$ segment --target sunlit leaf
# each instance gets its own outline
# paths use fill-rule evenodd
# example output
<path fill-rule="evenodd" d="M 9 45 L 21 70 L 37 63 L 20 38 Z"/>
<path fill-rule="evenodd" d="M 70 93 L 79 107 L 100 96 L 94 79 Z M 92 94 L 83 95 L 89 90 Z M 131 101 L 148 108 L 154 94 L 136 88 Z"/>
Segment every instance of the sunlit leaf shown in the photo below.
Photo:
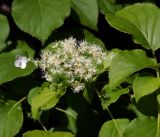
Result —
<path fill-rule="evenodd" d="M 32 110 L 31 108 L 32 112 L 32 115 L 35 120 L 37 116 L 37 114 L 39 109 L 42 110 L 46 110 L 51 108 L 55 106 L 59 99 L 56 95 L 56 93 L 52 91 L 50 91 L 50 90 L 46 88 L 47 89 L 45 89 L 41 92 L 32 98 Z"/>
<path fill-rule="evenodd" d="M 152 93 L 160 87 L 160 80 L 159 78 L 151 77 L 137 77 L 134 82 L 133 84 L 133 88 L 135 96 L 136 101 L 137 101 L 142 97 L 144 96 Z"/>
<path fill-rule="evenodd" d="M 59 91 L 53 90 L 47 86 L 46 87 L 42 85 L 42 87 L 36 87 L 31 90 L 28 96 L 28 101 L 31 106 L 32 116 L 35 119 L 39 119 L 39 111 L 42 111 L 47 110 L 55 106 L 59 100 L 61 96 L 66 92 L 64 91 Z M 63 93 L 60 93 L 61 92 Z"/>
<path fill-rule="evenodd" d="M 54 132 L 48 132 L 40 130 L 32 130 L 34 131 L 29 131 L 23 134 L 23 137 L 73 137 L 75 136 L 71 133 L 67 132 L 62 132 L 58 131 Z"/>
<path fill-rule="evenodd" d="M 127 119 L 113 119 L 115 120 L 111 120 L 104 123 L 101 128 L 99 133 L 99 137 L 122 137 L 123 132 L 124 132 L 127 127 L 129 123 L 129 120 Z"/>

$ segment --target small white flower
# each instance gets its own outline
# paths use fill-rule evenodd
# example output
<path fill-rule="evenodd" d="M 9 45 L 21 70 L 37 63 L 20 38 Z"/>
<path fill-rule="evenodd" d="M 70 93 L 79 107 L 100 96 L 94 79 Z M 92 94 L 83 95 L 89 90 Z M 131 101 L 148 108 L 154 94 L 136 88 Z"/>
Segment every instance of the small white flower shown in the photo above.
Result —
<path fill-rule="evenodd" d="M 14 63 L 15 67 L 18 67 L 22 69 L 25 69 L 28 61 L 28 58 L 24 56 L 17 55 L 16 58 L 16 59 Z"/>
<path fill-rule="evenodd" d="M 72 88 L 73 92 L 76 93 L 77 93 L 85 88 L 85 85 L 82 83 L 77 84 L 79 85 L 74 85 Z"/>

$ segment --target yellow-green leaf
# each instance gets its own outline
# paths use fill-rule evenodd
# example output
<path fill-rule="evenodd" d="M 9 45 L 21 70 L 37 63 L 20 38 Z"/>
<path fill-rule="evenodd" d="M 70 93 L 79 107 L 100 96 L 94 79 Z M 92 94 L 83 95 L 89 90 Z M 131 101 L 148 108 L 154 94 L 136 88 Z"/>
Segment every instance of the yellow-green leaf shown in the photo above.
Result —
<path fill-rule="evenodd" d="M 40 130 L 32 130 L 34 131 L 29 131 L 23 134 L 23 137 L 75 137 L 72 133 L 68 132 L 62 132 L 58 131 L 54 132 L 48 132 Z"/>
<path fill-rule="evenodd" d="M 149 76 L 151 77 L 147 76 L 149 77 L 138 77 L 134 80 L 133 87 L 134 92 L 136 101 L 137 101 L 142 97 L 144 96 L 152 93 L 160 87 L 160 78 L 153 77 Z"/>
<path fill-rule="evenodd" d="M 111 120 L 104 123 L 101 128 L 99 133 L 99 137 L 122 137 L 122 135 L 129 123 L 129 120 L 127 119 L 113 119 L 115 120 Z"/>

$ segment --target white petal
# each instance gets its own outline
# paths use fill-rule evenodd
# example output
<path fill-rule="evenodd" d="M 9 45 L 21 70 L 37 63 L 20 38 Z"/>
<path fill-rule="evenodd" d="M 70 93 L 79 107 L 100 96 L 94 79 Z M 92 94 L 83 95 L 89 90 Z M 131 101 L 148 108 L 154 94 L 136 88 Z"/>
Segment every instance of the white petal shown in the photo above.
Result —
<path fill-rule="evenodd" d="M 24 56 L 18 56 L 20 55 L 16 56 L 16 59 L 14 63 L 15 67 L 20 67 L 18 68 L 25 69 L 26 67 L 26 63 L 27 65 L 28 59 Z"/>

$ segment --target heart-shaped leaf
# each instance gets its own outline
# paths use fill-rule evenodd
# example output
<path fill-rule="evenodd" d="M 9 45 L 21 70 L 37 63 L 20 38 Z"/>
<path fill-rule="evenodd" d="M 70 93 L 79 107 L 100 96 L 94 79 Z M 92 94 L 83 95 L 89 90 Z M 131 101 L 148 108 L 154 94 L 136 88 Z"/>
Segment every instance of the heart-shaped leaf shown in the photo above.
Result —
<path fill-rule="evenodd" d="M 47 110 L 55 106 L 59 100 L 61 96 L 65 93 L 65 91 L 55 90 L 51 89 L 48 84 L 42 84 L 42 86 L 40 87 L 36 87 L 31 90 L 28 96 L 28 101 L 31 106 L 32 116 L 35 119 L 39 119 L 39 117 L 40 113 L 38 112 L 42 111 Z"/>
<path fill-rule="evenodd" d="M 19 28 L 37 38 L 43 42 L 46 40 L 53 30 L 54 30 L 62 25 L 64 21 L 65 17 L 69 16 L 71 4 L 71 0 L 27 0 L 14 0 L 12 6 L 12 15 L 16 24 L 17 24 Z"/>
<path fill-rule="evenodd" d="M 35 95 L 32 99 L 31 105 L 32 115 L 34 119 L 37 119 L 38 117 L 38 111 L 41 110 L 46 110 L 51 108 L 55 106 L 59 99 L 56 95 L 56 92 L 54 92 L 46 88 L 42 90 L 40 89 L 41 90 L 39 94 Z"/>

